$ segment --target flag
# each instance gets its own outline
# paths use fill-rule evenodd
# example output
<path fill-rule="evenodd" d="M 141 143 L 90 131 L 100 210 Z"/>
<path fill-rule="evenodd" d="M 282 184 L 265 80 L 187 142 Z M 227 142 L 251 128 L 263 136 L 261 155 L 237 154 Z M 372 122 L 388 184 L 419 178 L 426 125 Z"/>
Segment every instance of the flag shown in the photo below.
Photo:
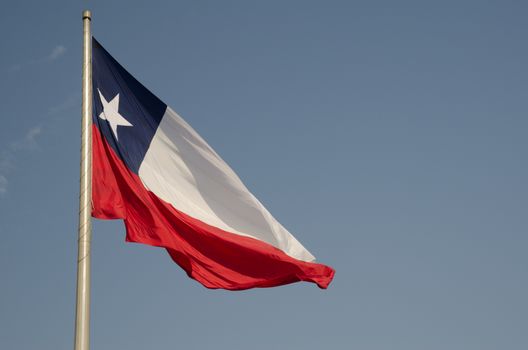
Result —
<path fill-rule="evenodd" d="M 208 288 L 239 290 L 257 287 L 270 287 L 300 281 L 313 282 L 326 289 L 335 274 L 333 268 L 315 262 L 314 256 L 272 216 L 253 194 L 248 190 L 236 174 L 191 126 L 127 72 L 94 38 L 92 44 L 93 91 L 92 159 L 92 216 L 101 219 L 124 219 L 127 241 L 165 248 L 171 257 L 189 276 Z"/>

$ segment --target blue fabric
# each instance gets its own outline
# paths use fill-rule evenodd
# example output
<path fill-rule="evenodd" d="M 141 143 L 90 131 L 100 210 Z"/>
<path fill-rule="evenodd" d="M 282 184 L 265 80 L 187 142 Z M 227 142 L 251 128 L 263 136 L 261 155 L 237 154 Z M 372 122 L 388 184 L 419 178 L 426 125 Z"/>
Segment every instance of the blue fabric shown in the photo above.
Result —
<path fill-rule="evenodd" d="M 105 50 L 94 37 L 92 43 L 93 94 L 93 121 L 107 141 L 132 172 L 137 173 L 159 124 L 166 110 L 167 106 L 132 76 Z M 133 125 L 131 126 L 117 126 L 118 137 L 117 141 L 107 121 L 99 118 L 103 108 L 98 91 L 102 93 L 106 100 L 111 101 L 119 93 L 119 113 Z"/>

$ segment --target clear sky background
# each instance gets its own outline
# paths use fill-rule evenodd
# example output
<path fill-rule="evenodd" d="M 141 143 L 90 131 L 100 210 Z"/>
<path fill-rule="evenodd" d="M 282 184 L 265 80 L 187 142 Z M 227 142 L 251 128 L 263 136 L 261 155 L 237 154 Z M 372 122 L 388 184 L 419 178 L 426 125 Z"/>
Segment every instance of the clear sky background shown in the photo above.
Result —
<path fill-rule="evenodd" d="M 277 288 L 232 292 L 208 290 L 186 276 L 162 249 L 126 243 L 121 221 L 95 221 L 93 226 L 92 349 L 250 349 L 473 350 L 528 349 L 528 67 L 528 4 L 521 1 L 31 1 L 4 2 L 0 16 L 0 269 L 0 349 L 72 349 L 75 293 L 80 127 L 82 9 L 93 10 L 93 34 L 129 71 L 182 116 L 219 152 L 270 211 L 322 262 L 337 269 L 334 283 L 324 292 L 312 284 L 300 283 Z"/>

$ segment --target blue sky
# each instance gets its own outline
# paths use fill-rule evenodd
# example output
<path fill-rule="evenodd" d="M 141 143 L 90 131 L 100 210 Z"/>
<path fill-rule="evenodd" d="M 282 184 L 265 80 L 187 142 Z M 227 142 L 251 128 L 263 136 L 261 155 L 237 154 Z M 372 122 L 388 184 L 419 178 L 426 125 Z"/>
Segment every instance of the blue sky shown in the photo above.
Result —
<path fill-rule="evenodd" d="M 336 268 L 335 282 L 324 292 L 312 284 L 300 283 L 277 288 L 232 292 L 207 290 L 184 274 L 161 249 L 124 243 L 124 227 L 120 221 L 93 221 L 92 348 L 97 349 L 352 349 L 451 350 L 524 349 L 528 347 L 528 190 L 527 45 L 526 3 L 511 1 L 188 1 L 160 2 L 116 1 L 22 1 L 5 4 L 1 13 L 0 103 L 0 347 L 8 349 L 71 349 L 73 338 L 80 132 L 82 9 L 93 10 L 93 35 L 136 77 L 189 122 L 219 152 L 263 203 L 320 261 Z"/>

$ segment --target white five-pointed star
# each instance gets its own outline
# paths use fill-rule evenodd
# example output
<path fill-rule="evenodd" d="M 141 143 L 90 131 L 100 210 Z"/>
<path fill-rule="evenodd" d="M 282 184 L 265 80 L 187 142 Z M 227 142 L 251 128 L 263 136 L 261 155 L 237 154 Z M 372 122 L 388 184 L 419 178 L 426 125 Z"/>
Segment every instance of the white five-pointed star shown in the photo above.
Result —
<path fill-rule="evenodd" d="M 119 102 L 119 94 L 116 95 L 110 102 L 106 101 L 106 100 L 98 88 L 99 97 L 100 95 L 100 100 L 103 106 L 103 112 L 98 117 L 104 120 L 107 120 L 117 140 L 118 140 L 117 126 L 134 126 L 129 122 L 120 114 L 118 110 Z"/>

